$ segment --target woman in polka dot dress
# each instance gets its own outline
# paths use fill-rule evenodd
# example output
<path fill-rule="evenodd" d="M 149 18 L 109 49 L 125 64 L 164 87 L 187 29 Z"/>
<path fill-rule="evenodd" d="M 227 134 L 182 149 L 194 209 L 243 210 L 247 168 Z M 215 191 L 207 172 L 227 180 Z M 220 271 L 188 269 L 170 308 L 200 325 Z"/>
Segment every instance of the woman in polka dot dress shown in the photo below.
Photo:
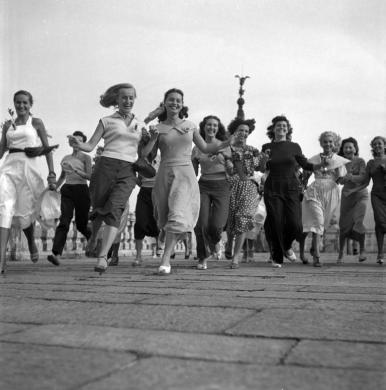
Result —
<path fill-rule="evenodd" d="M 227 162 L 233 164 L 233 174 L 230 178 L 231 188 L 230 207 L 227 228 L 228 237 L 235 237 L 235 244 L 234 253 L 230 267 L 233 268 L 238 268 L 242 247 L 246 237 L 246 233 L 251 230 L 257 225 L 256 214 L 259 202 L 258 186 L 253 179 L 255 170 L 264 170 L 266 160 L 266 156 L 253 147 L 245 144 L 250 133 L 254 130 L 255 124 L 255 119 L 244 120 L 237 118 L 232 121 L 228 127 L 228 132 L 236 138 L 231 148 L 232 152 L 231 162 Z"/>

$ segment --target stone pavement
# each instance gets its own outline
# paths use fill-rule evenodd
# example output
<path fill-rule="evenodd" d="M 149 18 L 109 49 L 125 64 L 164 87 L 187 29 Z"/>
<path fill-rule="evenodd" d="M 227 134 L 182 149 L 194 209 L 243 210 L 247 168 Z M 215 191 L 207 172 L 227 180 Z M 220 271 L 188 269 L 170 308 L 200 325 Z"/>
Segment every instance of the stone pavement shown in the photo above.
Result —
<path fill-rule="evenodd" d="M 273 269 L 266 262 L 267 254 L 257 254 L 254 263 L 244 264 L 238 270 L 230 270 L 228 261 L 212 261 L 207 271 L 196 271 L 193 260 L 184 260 L 177 256 L 171 276 L 155 276 L 157 260 L 147 258 L 142 267 L 132 268 L 130 258 L 122 258 L 119 266 L 110 268 L 102 277 L 92 272 L 95 259 L 62 260 L 61 267 L 54 267 L 42 258 L 36 265 L 25 261 L 9 263 L 7 275 L 0 278 L 0 389 L 25 390 L 64 389 L 95 390 L 135 389 L 266 390 L 340 389 L 378 390 L 386 387 L 385 267 L 375 265 L 375 255 L 371 255 L 367 262 L 359 264 L 354 257 L 348 257 L 342 266 L 335 265 L 335 255 L 322 255 L 326 265 L 320 269 L 298 263 L 288 264 L 282 269 Z"/>

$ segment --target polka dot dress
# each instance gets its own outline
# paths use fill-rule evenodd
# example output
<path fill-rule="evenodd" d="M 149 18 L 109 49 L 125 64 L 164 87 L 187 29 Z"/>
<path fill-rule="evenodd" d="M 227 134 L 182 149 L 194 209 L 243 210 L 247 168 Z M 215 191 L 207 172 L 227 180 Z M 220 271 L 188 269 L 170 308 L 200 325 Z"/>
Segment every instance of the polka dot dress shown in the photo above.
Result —
<path fill-rule="evenodd" d="M 249 179 L 259 167 L 260 161 L 260 154 L 257 149 L 250 146 L 245 146 L 241 148 L 232 148 L 232 158 L 233 162 L 242 161 L 242 168 L 245 175 L 245 180 L 240 177 L 235 169 L 233 174 L 230 178 L 231 186 L 230 207 L 227 228 L 228 234 L 237 235 L 251 230 L 257 225 L 256 214 L 260 199 L 256 182 Z"/>

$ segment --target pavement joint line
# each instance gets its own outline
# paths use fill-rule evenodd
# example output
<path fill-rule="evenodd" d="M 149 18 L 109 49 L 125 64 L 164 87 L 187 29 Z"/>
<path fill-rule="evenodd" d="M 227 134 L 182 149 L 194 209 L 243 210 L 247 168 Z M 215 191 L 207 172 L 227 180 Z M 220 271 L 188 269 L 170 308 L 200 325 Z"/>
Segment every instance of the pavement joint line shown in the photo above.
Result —
<path fill-rule="evenodd" d="M 222 334 L 225 335 L 232 335 L 227 333 L 229 329 L 236 327 L 238 324 L 249 319 L 250 318 L 254 317 L 257 314 L 263 311 L 263 309 L 252 309 L 254 312 L 246 315 L 242 318 L 235 321 L 235 323 L 224 329 L 223 328 Z"/>
<path fill-rule="evenodd" d="M 102 380 L 106 379 L 114 374 L 132 367 L 138 364 L 139 360 L 135 359 L 137 360 L 135 360 L 116 369 L 112 370 L 108 372 L 103 375 L 98 376 L 100 377 L 95 377 L 89 380 L 77 385 L 73 387 L 68 388 L 68 390 L 80 390 L 86 386 L 88 386 L 94 383 L 96 383 Z"/>
<path fill-rule="evenodd" d="M 338 370 L 352 370 L 354 369 L 360 371 L 367 372 L 365 371 L 380 372 L 384 372 L 384 369 L 381 367 L 380 369 L 376 369 L 369 367 L 362 367 L 358 365 L 352 366 L 330 366 L 321 364 L 320 366 L 315 365 L 311 364 L 304 365 L 297 363 L 293 363 L 289 364 L 283 364 L 283 366 L 288 367 L 292 367 L 313 368 L 323 369 Z"/>
<path fill-rule="evenodd" d="M 294 348 L 298 346 L 301 340 L 300 338 L 296 338 L 294 343 L 283 355 L 279 360 L 279 364 L 281 365 L 285 365 L 285 361 L 290 354 L 293 350 Z"/>

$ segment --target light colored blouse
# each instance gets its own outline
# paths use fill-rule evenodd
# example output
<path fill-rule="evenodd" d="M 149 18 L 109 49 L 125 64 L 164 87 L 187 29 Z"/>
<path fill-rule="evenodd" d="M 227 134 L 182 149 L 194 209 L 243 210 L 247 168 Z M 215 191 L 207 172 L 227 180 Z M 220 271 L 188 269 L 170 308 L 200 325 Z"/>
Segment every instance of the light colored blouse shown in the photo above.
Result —
<path fill-rule="evenodd" d="M 34 147 L 41 146 L 41 140 L 38 134 L 36 129 L 32 125 L 32 115 L 27 120 L 26 124 L 22 125 L 16 125 L 16 129 L 11 125 L 8 129 L 6 134 L 7 144 L 8 148 L 23 149 L 27 147 Z"/>
<path fill-rule="evenodd" d="M 169 166 L 191 165 L 191 158 L 193 135 L 196 128 L 195 124 L 189 121 L 185 120 L 179 124 L 174 126 L 161 123 L 156 126 L 159 132 L 158 140 L 158 144 L 161 154 L 161 165 L 163 164 Z"/>
<path fill-rule="evenodd" d="M 224 163 L 227 158 L 230 159 L 232 155 L 230 147 L 225 148 L 221 150 L 215 154 L 207 154 L 200 151 L 196 145 L 192 152 L 192 161 L 194 165 L 200 165 L 201 171 L 201 179 L 215 180 L 224 179 L 226 171 Z"/>
<path fill-rule="evenodd" d="M 87 172 L 87 160 L 89 160 L 89 165 L 91 168 L 91 157 L 84 153 L 80 152 L 77 157 L 71 155 L 67 155 L 62 159 L 61 164 L 62 168 L 66 174 L 65 179 L 65 183 L 70 185 L 81 184 L 87 184 L 87 180 L 74 172 L 74 169 L 84 174 Z M 70 169 L 67 168 L 70 166 Z"/>
<path fill-rule="evenodd" d="M 100 119 L 104 129 L 102 137 L 104 140 L 104 149 L 102 156 L 121 160 L 133 163 L 137 160 L 138 155 L 137 154 L 138 146 L 141 139 L 147 132 L 145 124 L 134 117 L 128 127 L 122 117 L 118 112 L 111 115 Z"/>

